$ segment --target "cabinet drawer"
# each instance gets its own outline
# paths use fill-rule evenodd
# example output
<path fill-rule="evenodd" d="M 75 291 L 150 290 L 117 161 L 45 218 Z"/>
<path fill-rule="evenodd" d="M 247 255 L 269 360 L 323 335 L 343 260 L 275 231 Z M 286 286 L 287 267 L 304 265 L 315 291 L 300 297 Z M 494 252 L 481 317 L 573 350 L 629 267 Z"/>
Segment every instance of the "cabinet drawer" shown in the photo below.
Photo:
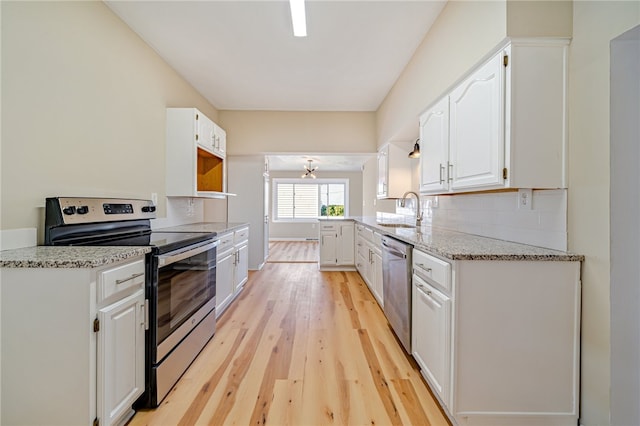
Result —
<path fill-rule="evenodd" d="M 145 280 L 145 262 L 143 258 L 139 260 L 104 270 L 98 273 L 98 292 L 99 302 L 104 300 L 120 292 L 133 287 L 144 286 Z"/>
<path fill-rule="evenodd" d="M 249 228 L 243 228 L 234 232 L 234 244 L 237 244 L 244 241 L 248 240 L 249 236 Z"/>
<path fill-rule="evenodd" d="M 321 221 L 320 226 L 320 230 L 321 232 L 326 231 L 337 231 L 337 225 L 334 223 L 322 223 Z"/>
<path fill-rule="evenodd" d="M 368 228 L 361 228 L 363 229 L 359 229 L 359 235 L 366 240 L 370 242 L 373 242 L 374 240 L 374 234 L 372 230 Z"/>
<path fill-rule="evenodd" d="M 447 262 L 441 260 L 424 252 L 413 249 L 413 268 L 417 274 L 434 284 L 438 285 L 446 291 L 451 291 L 451 274 L 450 276 L 451 265 Z"/>
<path fill-rule="evenodd" d="M 233 247 L 234 237 L 234 233 L 231 232 L 226 234 L 218 236 L 219 245 L 218 245 L 217 249 L 217 253 L 218 255 L 225 252 Z"/>

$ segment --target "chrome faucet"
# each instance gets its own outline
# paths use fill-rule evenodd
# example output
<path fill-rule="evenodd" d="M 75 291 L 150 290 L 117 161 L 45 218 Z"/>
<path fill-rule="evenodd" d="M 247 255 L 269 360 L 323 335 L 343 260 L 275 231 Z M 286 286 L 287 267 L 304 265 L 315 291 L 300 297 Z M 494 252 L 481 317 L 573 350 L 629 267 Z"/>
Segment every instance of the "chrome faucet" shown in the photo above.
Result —
<path fill-rule="evenodd" d="M 405 192 L 402 198 L 400 203 L 401 207 L 405 207 L 405 203 L 406 199 L 409 194 L 413 194 L 416 198 L 416 227 L 420 228 L 423 217 L 423 215 L 421 211 L 420 203 L 420 199 L 419 195 L 415 192 L 411 191 L 406 191 L 408 192 Z"/>

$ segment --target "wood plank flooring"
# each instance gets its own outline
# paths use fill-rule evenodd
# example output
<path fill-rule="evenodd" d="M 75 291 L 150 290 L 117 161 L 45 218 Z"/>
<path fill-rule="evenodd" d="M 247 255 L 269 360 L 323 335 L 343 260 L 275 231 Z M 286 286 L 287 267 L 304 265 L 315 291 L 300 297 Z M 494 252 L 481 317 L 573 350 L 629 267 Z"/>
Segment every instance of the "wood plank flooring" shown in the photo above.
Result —
<path fill-rule="evenodd" d="M 319 256 L 318 241 L 272 241 L 269 245 L 269 254 L 267 262 L 285 262 L 287 263 L 294 262 L 313 263 L 318 262 Z"/>
<path fill-rule="evenodd" d="M 449 425 L 430 393 L 411 358 L 404 353 L 388 326 L 381 310 L 357 272 L 319 272 L 316 263 L 267 263 L 261 271 L 251 272 L 249 281 L 238 299 L 219 320 L 216 334 L 157 410 L 140 410 L 130 421 L 129 425 L 258 425 Z"/>

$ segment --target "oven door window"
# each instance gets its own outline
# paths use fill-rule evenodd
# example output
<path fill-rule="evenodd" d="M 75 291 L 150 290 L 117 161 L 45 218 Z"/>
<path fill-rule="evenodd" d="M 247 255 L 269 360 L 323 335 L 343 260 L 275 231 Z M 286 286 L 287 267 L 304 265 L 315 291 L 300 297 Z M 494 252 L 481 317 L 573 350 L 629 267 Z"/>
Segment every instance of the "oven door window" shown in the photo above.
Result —
<path fill-rule="evenodd" d="M 157 328 L 157 344 L 161 343 L 175 330 L 179 327 L 204 305 L 215 297 L 215 283 L 216 267 L 215 250 L 210 250 L 159 268 L 158 283 Z"/>

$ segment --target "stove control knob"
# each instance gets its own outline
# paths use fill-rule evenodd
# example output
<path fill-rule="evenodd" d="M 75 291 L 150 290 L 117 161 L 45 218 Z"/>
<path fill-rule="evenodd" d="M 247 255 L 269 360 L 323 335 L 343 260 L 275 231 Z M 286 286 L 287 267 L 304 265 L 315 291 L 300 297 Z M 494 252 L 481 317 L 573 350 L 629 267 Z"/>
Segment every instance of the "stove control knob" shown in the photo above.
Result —
<path fill-rule="evenodd" d="M 79 206 L 78 208 L 77 206 L 76 212 L 81 215 L 87 214 L 89 211 L 89 210 L 88 206 Z"/>
<path fill-rule="evenodd" d="M 76 213 L 76 209 L 75 206 L 70 206 L 63 209 L 63 213 L 66 215 L 72 215 Z"/>
<path fill-rule="evenodd" d="M 143 206 L 142 208 L 142 212 L 148 213 L 151 212 L 155 212 L 156 208 L 155 206 Z"/>

